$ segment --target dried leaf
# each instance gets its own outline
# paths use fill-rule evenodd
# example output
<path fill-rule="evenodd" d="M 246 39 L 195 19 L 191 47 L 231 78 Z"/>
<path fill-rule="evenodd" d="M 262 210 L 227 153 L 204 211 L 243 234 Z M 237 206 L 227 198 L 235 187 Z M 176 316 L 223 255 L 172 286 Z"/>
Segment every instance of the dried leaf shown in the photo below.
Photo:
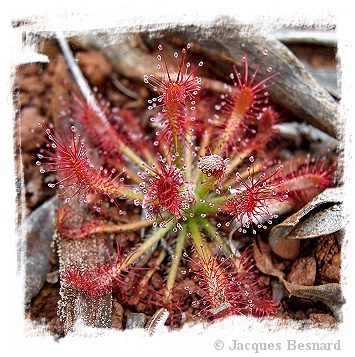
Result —
<path fill-rule="evenodd" d="M 298 223 L 300 219 L 317 207 L 323 204 L 338 203 L 342 203 L 344 199 L 344 195 L 343 186 L 331 188 L 326 188 L 323 192 L 318 195 L 300 210 L 295 214 L 291 217 L 289 217 L 287 221 L 294 222 L 294 225 Z"/>
<path fill-rule="evenodd" d="M 305 239 L 318 237 L 323 235 L 327 235 L 339 231 L 345 227 L 345 223 L 343 217 L 343 204 L 336 204 L 312 215 L 306 219 L 293 229 L 288 236 L 288 239 Z"/>
<path fill-rule="evenodd" d="M 328 188 L 318 195 L 301 209 L 276 226 L 272 228 L 268 237 L 268 241 L 273 252 L 285 259 L 297 259 L 300 244 L 299 239 L 311 238 L 318 237 L 325 234 L 331 234 L 345 227 L 345 220 L 342 213 L 343 187 L 336 187 L 334 188 Z M 317 208 L 318 212 L 311 215 L 306 219 L 302 219 Z M 319 212 L 319 206 L 326 205 L 324 211 Z M 330 222 L 325 222 L 325 220 L 333 220 Z"/>
<path fill-rule="evenodd" d="M 161 332 L 165 330 L 164 326 L 169 316 L 169 312 L 168 310 L 164 308 L 160 308 L 147 323 L 145 327 L 145 328 L 150 336 L 157 332 Z"/>
<path fill-rule="evenodd" d="M 322 302 L 329 307 L 337 320 L 340 321 L 342 317 L 341 308 L 344 303 L 344 300 L 341 289 L 341 285 L 336 283 L 332 283 L 316 286 L 307 286 L 290 283 L 283 279 L 283 284 L 289 293 L 289 297 L 294 296 L 304 298 L 308 298 L 313 300 Z"/>
<path fill-rule="evenodd" d="M 253 250 L 254 258 L 257 268 L 263 273 L 268 275 L 272 275 L 277 277 L 281 280 L 285 277 L 284 273 L 275 267 L 272 261 L 272 260 L 269 249 L 268 250 L 268 245 L 260 241 L 257 243 L 261 246 L 261 250 L 255 243 L 253 246 Z"/>
<path fill-rule="evenodd" d="M 317 267 L 316 261 L 313 257 L 309 256 L 310 257 L 304 257 L 299 259 L 294 262 L 291 268 L 291 271 L 287 278 L 288 282 L 295 283 L 301 285 L 305 285 L 309 286 L 313 285 L 316 277 L 316 273 Z"/>

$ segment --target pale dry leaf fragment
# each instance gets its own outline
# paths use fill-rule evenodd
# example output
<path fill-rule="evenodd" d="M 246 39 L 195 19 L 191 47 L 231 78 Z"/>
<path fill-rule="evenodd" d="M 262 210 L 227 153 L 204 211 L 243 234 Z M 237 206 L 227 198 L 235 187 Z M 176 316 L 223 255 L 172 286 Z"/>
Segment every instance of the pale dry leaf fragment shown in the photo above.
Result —
<path fill-rule="evenodd" d="M 328 207 L 321 211 L 315 213 L 311 215 L 302 222 L 292 230 L 288 236 L 288 239 L 305 239 L 318 237 L 324 235 L 328 235 L 335 232 L 339 231 L 345 227 L 345 222 L 343 218 L 343 204 L 337 203 L 330 207 Z"/>
<path fill-rule="evenodd" d="M 276 254 L 285 259 L 296 259 L 299 253 L 300 242 L 299 239 L 319 237 L 321 235 L 333 233 L 345 227 L 346 223 L 343 213 L 342 205 L 344 192 L 342 187 L 337 187 L 333 188 L 328 188 L 318 195 L 302 208 L 279 224 L 272 228 L 268 237 L 268 241 L 272 251 Z M 319 212 L 321 205 L 324 205 L 324 213 Z M 322 221 L 332 219 L 332 223 Z M 306 220 L 305 217 L 311 213 L 312 213 Z M 317 210 L 318 213 L 313 213 L 313 211 Z M 296 235 L 301 232 L 300 236 Z M 305 224 L 303 228 L 301 226 Z"/>
<path fill-rule="evenodd" d="M 323 303 L 329 307 L 333 314 L 336 320 L 340 321 L 342 318 L 342 313 L 341 308 L 345 301 L 344 300 L 341 289 L 341 285 L 337 283 L 332 283 L 316 286 L 308 286 L 290 283 L 285 280 L 282 281 L 284 285 L 289 294 L 289 297 L 294 296 L 311 299 L 315 301 L 319 301 Z"/>
<path fill-rule="evenodd" d="M 317 207 L 324 204 L 332 204 L 330 203 L 337 204 L 342 203 L 344 199 L 344 191 L 342 186 L 337 187 L 329 188 L 326 189 L 315 197 L 307 204 L 301 209 L 293 215 L 283 222 L 290 222 L 294 226 L 305 216 Z"/>
<path fill-rule="evenodd" d="M 149 335 L 153 335 L 155 333 L 164 331 L 165 322 L 166 322 L 169 316 L 169 312 L 168 310 L 164 308 L 160 308 L 147 323 L 145 328 L 147 331 Z"/>

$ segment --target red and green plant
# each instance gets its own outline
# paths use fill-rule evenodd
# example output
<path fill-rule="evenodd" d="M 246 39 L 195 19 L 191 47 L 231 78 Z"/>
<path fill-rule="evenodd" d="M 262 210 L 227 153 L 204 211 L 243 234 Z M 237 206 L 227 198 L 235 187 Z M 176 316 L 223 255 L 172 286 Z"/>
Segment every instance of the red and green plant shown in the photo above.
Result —
<path fill-rule="evenodd" d="M 278 133 L 273 129 L 280 116 L 269 103 L 268 87 L 274 85 L 272 79 L 279 75 L 269 67 L 261 74 L 268 51 L 263 52 L 263 59 L 251 75 L 246 55 L 243 59 L 245 66 L 241 74 L 235 66 L 231 75 L 232 83 L 217 103 L 212 100 L 217 96 L 205 87 L 198 73 L 201 62 L 195 67 L 187 61 L 189 45 L 180 54 L 175 53 L 176 67 L 173 71 L 160 45 L 157 64 L 162 76 L 146 75 L 143 82 L 158 95 L 149 100 L 149 108 L 153 113 L 150 123 L 151 133 L 142 129 L 138 118 L 125 110 L 111 111 L 107 105 L 99 110 L 70 92 L 75 104 L 70 107 L 69 132 L 43 128 L 47 136 L 46 145 L 39 151 L 37 164 L 42 173 L 56 172 L 57 180 L 48 187 L 59 188 L 58 196 L 66 202 L 57 212 L 57 229 L 67 237 L 80 240 L 95 232 L 114 231 L 118 232 L 137 231 L 145 227 L 148 236 L 142 243 L 123 256 L 119 249 L 114 259 L 108 257 L 108 263 L 91 269 L 76 266 L 76 261 L 61 274 L 61 280 L 94 298 L 118 290 L 121 301 L 132 306 L 145 299 L 157 307 L 164 307 L 174 318 L 192 306 L 197 311 L 194 315 L 215 318 L 228 315 L 249 314 L 257 316 L 272 316 L 278 311 L 279 302 L 271 299 L 268 286 L 263 286 L 250 247 L 254 239 L 250 238 L 238 246 L 234 242 L 233 233 L 252 237 L 270 228 L 276 218 L 284 213 L 283 205 L 298 207 L 332 183 L 333 164 L 326 166 L 326 161 L 299 163 L 295 169 L 284 168 L 278 155 L 269 146 Z M 77 197 L 84 205 L 92 201 L 92 195 L 96 196 L 96 214 L 107 202 L 115 205 L 121 214 L 126 214 L 126 202 L 139 207 L 144 217 L 134 222 L 111 225 L 102 224 L 99 219 L 88 220 L 77 227 L 68 226 L 69 211 L 64 205 Z M 164 259 L 169 261 L 168 274 L 159 291 L 149 292 L 143 290 L 155 270 Z M 159 242 L 164 242 L 156 263 L 136 270 L 133 265 Z M 188 272 L 195 275 L 195 288 L 179 289 L 178 275 L 187 273 L 187 263 L 195 266 Z M 86 140 L 96 144 L 100 164 L 95 167 L 91 158 L 93 154 L 86 146 Z M 188 300 L 189 295 L 194 296 L 193 301 Z M 80 126 L 83 133 L 77 133 Z"/>

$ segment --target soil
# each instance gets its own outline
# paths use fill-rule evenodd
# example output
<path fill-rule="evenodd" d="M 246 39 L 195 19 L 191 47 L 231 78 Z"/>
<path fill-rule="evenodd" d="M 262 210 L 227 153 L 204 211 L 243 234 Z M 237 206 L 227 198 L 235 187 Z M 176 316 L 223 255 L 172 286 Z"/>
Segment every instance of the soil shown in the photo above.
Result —
<path fill-rule="evenodd" d="M 23 64 L 17 68 L 14 87 L 14 97 L 18 112 L 15 131 L 15 140 L 18 148 L 16 159 L 18 180 L 23 172 L 26 205 L 25 210 L 26 216 L 53 197 L 53 190 L 49 189 L 46 184 L 51 179 L 40 174 L 36 165 L 38 146 L 42 144 L 43 135 L 37 125 L 40 122 L 47 126 L 61 109 L 56 107 L 53 97 L 58 94 L 53 86 L 56 74 L 60 71 L 62 58 L 58 47 L 54 40 L 42 39 L 43 52 L 49 55 L 50 63 L 35 63 Z M 301 242 L 301 255 L 294 261 L 279 259 L 274 261 L 275 266 L 284 273 L 289 282 L 308 286 L 329 283 L 339 283 L 341 272 L 341 248 L 337 236 L 333 234 Z M 114 106 L 132 109 L 142 117 L 146 117 L 146 101 L 149 94 L 146 88 L 117 72 L 101 53 L 93 50 L 75 49 L 83 72 L 92 86 L 96 86 L 104 98 L 109 100 Z M 38 293 L 32 297 L 29 306 L 25 307 L 27 317 L 35 323 L 44 324 L 55 338 L 62 338 L 65 334 L 63 325 L 57 313 L 60 287 L 58 276 L 59 267 L 57 254 L 54 248 L 51 253 L 47 275 Z M 338 323 L 329 308 L 325 304 L 308 299 L 293 296 L 282 300 L 282 305 L 276 317 L 287 319 L 311 321 L 318 326 L 330 327 Z M 307 46 L 293 44 L 291 49 L 300 58 L 314 67 L 326 67 L 336 69 L 336 54 L 334 48 L 307 45 Z M 122 306 L 117 300 L 113 300 L 113 328 L 124 329 L 127 323 L 127 318 L 132 312 L 143 313 L 150 317 L 156 310 L 147 304 L 141 303 L 133 310 L 128 306 Z M 157 290 L 164 279 L 166 266 L 162 264 L 159 271 L 155 272 L 150 282 L 150 288 Z M 112 81 L 113 77 L 118 78 L 122 86 L 139 95 L 139 99 L 131 97 L 116 88 Z M 101 213 L 108 216 L 111 220 L 120 219 L 115 217 L 116 211 L 109 207 Z M 132 207 L 125 219 L 128 222 L 135 219 L 139 212 Z M 180 276 L 181 286 L 188 286 L 192 276 Z M 274 277 L 265 275 L 264 279 L 267 284 L 277 281 Z M 19 208 L 18 213 L 20 223 L 24 219 Z M 191 307 L 190 315 L 195 313 Z M 136 238 L 132 238 L 132 245 Z M 186 314 L 185 319 L 190 319 Z M 192 303 L 186 300 L 186 304 Z"/>

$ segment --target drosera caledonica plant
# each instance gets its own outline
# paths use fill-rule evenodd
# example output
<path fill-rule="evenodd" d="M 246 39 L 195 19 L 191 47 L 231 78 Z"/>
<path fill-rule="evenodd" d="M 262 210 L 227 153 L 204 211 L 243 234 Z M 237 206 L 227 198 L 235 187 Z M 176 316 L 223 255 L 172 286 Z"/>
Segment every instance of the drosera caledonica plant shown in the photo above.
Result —
<path fill-rule="evenodd" d="M 331 185 L 333 165 L 326 169 L 325 162 L 310 164 L 283 175 L 283 164 L 269 155 L 268 144 L 277 135 L 272 126 L 280 117 L 269 104 L 268 87 L 274 85 L 272 79 L 281 74 L 269 67 L 262 69 L 267 58 L 267 50 L 261 54 L 262 59 L 254 71 L 250 72 L 247 56 L 243 57 L 244 67 L 241 72 L 234 65 L 230 84 L 218 102 L 210 105 L 205 100 L 209 95 L 198 72 L 203 63 L 191 64 L 188 60 L 190 45 L 173 55 L 176 64 L 171 64 L 163 52 L 163 46 L 159 44 L 157 57 L 160 77 L 149 73 L 143 78 L 144 84 L 157 95 L 148 100 L 148 107 L 154 114 L 150 120 L 153 135 L 145 134 L 143 129 L 138 133 L 136 141 L 130 130 L 126 112 L 118 110 L 111 114 L 122 127 L 114 127 L 91 106 L 73 94 L 75 105 L 71 106 L 70 120 L 75 120 L 76 124 L 70 123 L 70 133 L 57 132 L 52 128 L 43 128 L 47 138 L 47 145 L 40 150 L 37 163 L 42 173 L 55 172 L 58 180 L 48 186 L 59 189 L 58 197 L 65 196 L 67 202 L 77 197 L 84 205 L 92 194 L 115 205 L 122 214 L 126 214 L 125 205 L 128 201 L 141 209 L 144 219 L 125 223 L 96 225 L 86 222 L 87 230 L 80 230 L 75 239 L 85 239 L 85 232 L 124 232 L 145 230 L 147 237 L 121 259 L 110 259 L 107 267 L 99 266 L 89 271 L 74 265 L 62 273 L 62 281 L 84 291 L 92 297 L 105 293 L 121 282 L 126 284 L 132 266 L 153 248 L 161 251 L 155 263 L 138 273 L 142 276 L 134 301 L 148 301 L 143 292 L 155 270 L 164 261 L 168 260 L 168 271 L 160 292 L 148 300 L 175 316 L 177 311 L 184 312 L 187 308 L 185 303 L 193 292 L 185 288 L 186 299 L 176 295 L 181 272 L 195 274 L 196 288 L 192 307 L 197 310 L 196 315 L 215 318 L 231 315 L 250 314 L 257 316 L 271 316 L 277 312 L 279 302 L 272 300 L 267 286 L 262 286 L 250 247 L 235 247 L 231 233 L 226 240 L 231 226 L 236 234 L 254 236 L 267 230 L 282 211 L 282 203 L 288 200 L 302 200 L 310 190 L 312 195 Z M 104 164 L 96 167 L 90 158 L 91 153 L 85 142 L 97 143 L 103 164 L 109 156 L 111 165 L 116 154 L 119 158 L 117 167 L 105 168 Z M 57 221 L 59 230 L 65 226 L 65 216 L 60 209 L 62 219 Z M 185 269 L 188 262 L 198 267 L 195 271 Z M 275 212 L 270 209 L 276 203 L 279 211 Z M 80 125 L 83 129 L 83 138 L 77 129 Z M 211 115 L 206 114 L 206 108 L 211 110 Z M 189 256 L 189 251 L 194 253 L 194 259 Z M 148 144 L 141 145 L 143 138 Z"/>

